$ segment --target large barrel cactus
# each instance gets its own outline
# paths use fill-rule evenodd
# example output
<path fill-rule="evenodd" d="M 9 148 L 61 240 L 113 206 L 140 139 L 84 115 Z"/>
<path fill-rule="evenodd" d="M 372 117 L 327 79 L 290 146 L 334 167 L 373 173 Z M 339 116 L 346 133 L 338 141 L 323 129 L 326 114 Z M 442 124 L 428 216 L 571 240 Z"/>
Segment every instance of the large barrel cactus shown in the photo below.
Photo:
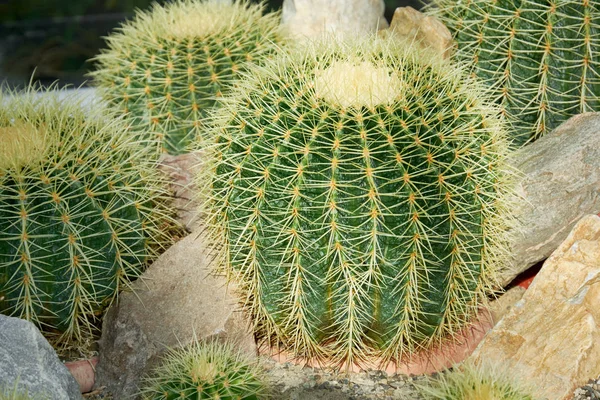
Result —
<path fill-rule="evenodd" d="M 184 153 L 195 137 L 202 134 L 205 117 L 210 114 L 218 98 L 224 94 L 248 65 L 260 61 L 274 52 L 275 44 L 280 41 L 278 26 L 278 14 L 262 15 L 263 5 L 253 4 L 246 0 L 240 0 L 233 3 L 220 0 L 178 0 L 164 6 L 156 5 L 149 11 L 139 12 L 134 20 L 126 23 L 119 30 L 108 37 L 108 48 L 97 57 L 97 70 L 92 74 L 104 97 L 113 107 L 128 115 L 135 133 L 159 137 L 161 146 L 159 150 L 174 154 Z"/>
<path fill-rule="evenodd" d="M 339 363 L 361 363 L 372 355 L 394 361 L 442 339 L 466 325 L 481 304 L 503 259 L 505 211 L 503 199 L 508 179 L 504 162 L 508 147 L 498 110 L 488 104 L 485 92 L 454 66 L 435 62 L 427 56 L 414 54 L 389 42 L 375 41 L 361 44 L 333 44 L 324 48 L 316 46 L 270 62 L 263 68 L 254 70 L 230 97 L 216 121 L 216 159 L 212 174 L 212 209 L 219 243 L 223 243 L 226 271 L 241 287 L 260 337 L 279 343 L 301 357 L 316 358 L 327 357 Z"/>
<path fill-rule="evenodd" d="M 560 0 L 556 1 L 544 0 L 436 0 L 431 12 L 445 22 L 454 35 L 458 45 L 457 58 L 474 66 L 475 73 L 486 83 L 494 88 L 504 111 L 512 123 L 515 143 L 522 144 L 539 138 L 573 115 L 590 111 L 600 111 L 600 8 L 596 1 Z"/>
<path fill-rule="evenodd" d="M 121 287 L 138 274 L 160 245 L 169 243 L 163 224 L 169 223 L 163 204 L 163 184 L 150 159 L 148 149 L 126 134 L 126 125 L 113 116 L 103 117 L 91 107 L 82 108 L 73 98 L 62 101 L 49 94 L 39 97 L 30 91 L 21 95 L 0 94 L 0 313 L 21 317 L 33 321 L 58 344 L 64 344 L 87 337 L 92 331 L 95 318 L 114 297 Z"/>

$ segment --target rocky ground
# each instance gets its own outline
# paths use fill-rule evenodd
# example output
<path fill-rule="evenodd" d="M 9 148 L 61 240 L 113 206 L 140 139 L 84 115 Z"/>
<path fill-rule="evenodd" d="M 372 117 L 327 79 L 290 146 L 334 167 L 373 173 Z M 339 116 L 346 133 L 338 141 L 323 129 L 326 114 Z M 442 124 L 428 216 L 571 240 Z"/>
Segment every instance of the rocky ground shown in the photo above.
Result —
<path fill-rule="evenodd" d="M 404 375 L 397 375 L 389 376 L 383 371 L 369 371 L 358 373 L 338 374 L 286 363 L 281 364 L 266 358 L 264 362 L 268 372 L 268 379 L 273 388 L 273 400 L 398 400 L 423 400 L 414 384 L 424 381 L 424 377 L 412 377 Z M 575 390 L 573 400 L 600 400 L 600 377 Z M 83 396 L 87 400 L 113 400 L 113 398 L 105 389 L 101 388 Z"/>
<path fill-rule="evenodd" d="M 335 373 L 288 363 L 278 363 L 270 359 L 264 359 L 263 361 L 268 374 L 267 378 L 272 388 L 272 398 L 276 400 L 357 400 L 361 399 L 376 400 L 417 400 L 422 399 L 414 385 L 415 382 L 423 381 L 424 377 L 412 377 L 404 375 L 397 375 L 389 376 L 383 371 L 368 371 L 357 373 Z M 83 396 L 89 400 L 108 400 L 113 398 L 106 390 L 102 388 Z"/>
<path fill-rule="evenodd" d="M 591 380 L 585 385 L 577 389 L 574 394 L 573 400 L 600 400 L 600 377 L 595 380 Z"/>

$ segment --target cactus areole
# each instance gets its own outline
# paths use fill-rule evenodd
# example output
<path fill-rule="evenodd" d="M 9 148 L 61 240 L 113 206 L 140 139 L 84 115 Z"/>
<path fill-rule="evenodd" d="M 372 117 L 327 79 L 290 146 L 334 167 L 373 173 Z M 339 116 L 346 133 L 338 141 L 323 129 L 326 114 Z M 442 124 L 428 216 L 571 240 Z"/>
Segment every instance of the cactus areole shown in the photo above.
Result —
<path fill-rule="evenodd" d="M 47 93 L 39 98 L 32 91 L 22 94 L 0 93 L 0 313 L 17 316 L 34 322 L 47 334 L 51 334 L 58 345 L 89 337 L 96 318 L 128 279 L 140 273 L 147 259 L 152 257 L 157 242 L 169 242 L 159 227 L 166 219 L 161 204 L 164 195 L 161 181 L 153 170 L 155 165 L 150 160 L 149 151 L 126 133 L 126 126 L 113 115 L 104 117 L 95 111 L 82 109 L 73 99 L 62 101 Z"/>
<path fill-rule="evenodd" d="M 597 1 L 581 0 L 435 0 L 429 12 L 439 17 L 451 30 L 458 45 L 457 58 L 466 63 L 473 65 L 476 75 L 495 90 L 498 101 L 512 124 L 513 138 L 517 144 L 523 144 L 541 137 L 575 114 L 600 110 L 600 6 Z"/>
<path fill-rule="evenodd" d="M 374 356 L 396 361 L 453 333 L 468 322 L 485 296 L 503 259 L 505 212 L 503 200 L 507 175 L 504 162 L 508 144 L 496 109 L 487 105 L 484 91 L 453 66 L 440 64 L 389 42 L 377 41 L 364 44 L 335 44 L 325 48 L 313 47 L 255 69 L 232 95 L 219 116 L 211 201 L 216 230 L 223 248 L 225 270 L 242 289 L 260 336 L 307 358 L 327 358 L 339 363 L 360 363 Z"/>

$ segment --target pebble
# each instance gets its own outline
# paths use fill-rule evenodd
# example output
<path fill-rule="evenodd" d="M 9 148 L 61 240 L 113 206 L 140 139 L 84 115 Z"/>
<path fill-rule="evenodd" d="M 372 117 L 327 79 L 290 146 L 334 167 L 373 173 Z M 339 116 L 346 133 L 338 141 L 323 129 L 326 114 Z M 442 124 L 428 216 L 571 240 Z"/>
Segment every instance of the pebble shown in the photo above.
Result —
<path fill-rule="evenodd" d="M 576 389 L 574 395 L 573 400 L 600 400 L 600 377 L 597 379 L 591 380 L 585 385 L 580 388 Z"/>
<path fill-rule="evenodd" d="M 411 382 L 422 380 L 419 376 L 415 378 L 404 375 L 388 375 L 382 371 L 371 370 L 358 373 L 351 372 L 345 373 L 341 372 L 337 373 L 331 371 L 313 368 L 293 366 L 288 363 L 281 364 L 269 359 L 263 359 L 268 378 L 274 389 L 273 398 L 284 400 L 367 400 L 423 400 Z"/>

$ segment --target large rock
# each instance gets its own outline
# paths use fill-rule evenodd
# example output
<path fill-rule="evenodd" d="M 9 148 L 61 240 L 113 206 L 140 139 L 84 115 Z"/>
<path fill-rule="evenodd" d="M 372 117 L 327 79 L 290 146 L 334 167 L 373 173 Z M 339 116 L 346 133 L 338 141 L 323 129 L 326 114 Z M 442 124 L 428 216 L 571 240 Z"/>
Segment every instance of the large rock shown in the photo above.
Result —
<path fill-rule="evenodd" d="M 519 150 L 514 157 L 514 164 L 524 175 L 517 187 L 517 193 L 522 198 L 517 216 L 521 228 L 512 250 L 514 257 L 514 270 L 507 274 L 503 283 L 508 282 L 518 274 L 534 264 L 548 257 L 566 237 L 574 225 L 583 215 L 600 213 L 600 113 L 588 113 L 575 116 L 550 133 L 533 143 Z"/>
<path fill-rule="evenodd" d="M 328 34 L 332 34 L 342 38 L 356 36 L 365 36 L 376 33 L 378 29 L 386 28 L 388 24 L 383 15 L 385 8 L 384 0 L 285 0 L 282 9 L 282 24 L 290 34 L 299 38 L 314 38 Z"/>
<path fill-rule="evenodd" d="M 380 36 L 386 36 L 391 35 L 405 41 L 410 42 L 419 47 L 433 52 L 444 58 L 449 58 L 452 52 L 453 42 L 452 35 L 446 26 L 434 17 L 426 15 L 409 6 L 405 7 L 400 7 L 395 10 L 389 29 L 383 30 L 379 32 Z"/>
<path fill-rule="evenodd" d="M 157 364 L 167 347 L 186 346 L 194 340 L 226 339 L 236 342 L 241 350 L 256 355 L 256 346 L 247 320 L 238 307 L 238 298 L 234 296 L 233 287 L 227 287 L 224 277 L 213 275 L 212 267 L 214 255 L 207 246 L 208 241 L 206 231 L 198 230 L 174 245 L 157 260 L 150 267 L 133 285 L 133 293 L 128 292 L 121 295 L 117 304 L 110 308 L 104 320 L 100 345 L 100 357 L 97 369 L 96 387 L 106 386 L 116 399 L 124 399 L 136 394 L 141 377 L 150 372 Z"/>
<path fill-rule="evenodd" d="M 78 383 L 59 359 L 52 347 L 33 324 L 21 319 L 0 315 L 0 393 L 7 388 L 14 388 L 17 381 L 18 392 L 27 392 L 32 399 L 66 400 L 82 399 Z"/>
<path fill-rule="evenodd" d="M 477 361 L 482 361 L 510 371 L 521 378 L 535 388 L 537 397 L 553 400 L 570 398 L 575 389 L 600 375 L 600 288 L 600 216 L 589 215 L 580 220 L 566 239 L 548 259 L 521 300 L 488 334 L 472 356 Z"/>

